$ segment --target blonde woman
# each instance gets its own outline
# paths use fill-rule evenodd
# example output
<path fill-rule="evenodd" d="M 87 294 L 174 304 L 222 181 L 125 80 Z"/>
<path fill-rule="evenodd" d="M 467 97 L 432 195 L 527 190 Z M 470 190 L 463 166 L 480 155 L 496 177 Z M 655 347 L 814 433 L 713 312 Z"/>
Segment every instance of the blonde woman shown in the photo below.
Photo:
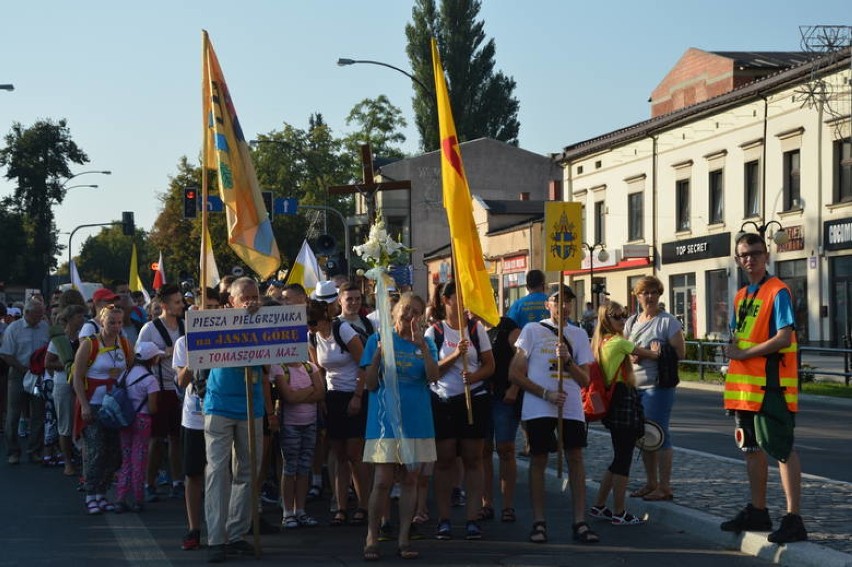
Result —
<path fill-rule="evenodd" d="M 625 496 L 635 442 L 644 432 L 644 415 L 636 388 L 630 355 L 636 355 L 651 358 L 657 355 L 659 345 L 652 349 L 644 349 L 625 339 L 622 334 L 628 314 L 621 304 L 613 301 L 598 308 L 597 322 L 592 340 L 592 351 L 606 378 L 607 385 L 613 388 L 609 413 L 602 421 L 609 430 L 614 453 L 613 458 L 601 481 L 595 505 L 590 510 L 591 516 L 607 520 L 617 526 L 645 524 L 645 520 L 627 512 L 625 505 Z M 613 511 L 607 508 L 606 503 L 611 491 L 613 495 Z"/>

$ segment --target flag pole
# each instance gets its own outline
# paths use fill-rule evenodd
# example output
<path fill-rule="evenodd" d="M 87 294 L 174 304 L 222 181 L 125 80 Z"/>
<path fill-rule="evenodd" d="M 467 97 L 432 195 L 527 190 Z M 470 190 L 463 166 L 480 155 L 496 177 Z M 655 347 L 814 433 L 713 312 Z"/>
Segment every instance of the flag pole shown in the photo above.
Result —
<path fill-rule="evenodd" d="M 255 437 L 254 403 L 253 396 L 253 381 L 250 367 L 245 367 L 244 370 L 247 401 L 249 449 L 249 458 L 251 474 L 251 482 L 250 486 L 251 494 L 252 521 L 253 529 L 253 543 L 256 558 L 260 558 L 260 541 L 259 524 L 260 518 L 257 504 L 258 490 L 258 478 L 256 462 L 257 447 Z"/>
<path fill-rule="evenodd" d="M 208 185 L 207 165 L 210 157 L 208 153 L 208 136 L 210 135 L 208 123 L 211 106 L 208 102 L 210 95 L 210 76 L 208 60 L 209 46 L 209 40 L 207 32 L 203 30 L 202 69 L 202 151 L 201 178 L 202 192 L 201 196 L 202 208 L 201 249 L 200 272 L 201 309 L 206 308 L 207 292 L 207 240 L 209 236 L 208 229 L 208 210 L 207 203 L 209 190 Z"/>
<path fill-rule="evenodd" d="M 455 255 L 455 246 L 452 244 L 453 268 L 453 273 L 454 277 L 459 324 L 459 333 L 462 340 L 468 340 L 468 349 L 470 346 L 471 340 L 467 333 L 467 317 L 464 305 L 464 298 L 460 283 L 456 277 L 457 273 L 457 261 Z M 471 388 L 469 382 L 463 379 L 465 401 L 468 425 L 473 425 L 473 418 Z M 468 372 L 468 362 L 466 352 L 462 357 L 463 374 Z"/>
<path fill-rule="evenodd" d="M 563 438 L 564 432 L 563 430 L 564 422 L 562 406 L 557 405 L 558 418 L 557 419 L 557 457 L 558 461 L 557 468 L 557 478 L 561 479 L 563 475 L 563 467 L 564 453 Z M 557 335 L 557 344 L 561 346 L 563 343 L 563 330 L 564 322 L 562 321 L 563 307 L 562 273 L 560 270 L 560 276 L 558 300 L 558 306 L 559 320 L 557 326 L 558 330 Z M 557 356 L 558 388 L 559 393 L 563 392 L 563 384 L 564 380 L 563 371 L 563 361 L 561 356 Z"/>

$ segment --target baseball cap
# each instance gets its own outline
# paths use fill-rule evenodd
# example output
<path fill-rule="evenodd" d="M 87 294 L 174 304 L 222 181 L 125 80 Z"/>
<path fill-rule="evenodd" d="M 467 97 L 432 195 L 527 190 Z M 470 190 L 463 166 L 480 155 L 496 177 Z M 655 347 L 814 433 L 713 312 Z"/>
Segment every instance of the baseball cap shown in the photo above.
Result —
<path fill-rule="evenodd" d="M 561 286 L 563 294 L 563 301 L 569 301 L 577 298 L 570 286 L 564 284 Z M 548 296 L 548 299 L 554 299 L 558 300 L 559 293 L 560 291 L 558 287 Z"/>
<path fill-rule="evenodd" d="M 99 288 L 93 293 L 92 298 L 94 302 L 108 302 L 118 300 L 119 296 L 112 291 L 107 288 Z"/>

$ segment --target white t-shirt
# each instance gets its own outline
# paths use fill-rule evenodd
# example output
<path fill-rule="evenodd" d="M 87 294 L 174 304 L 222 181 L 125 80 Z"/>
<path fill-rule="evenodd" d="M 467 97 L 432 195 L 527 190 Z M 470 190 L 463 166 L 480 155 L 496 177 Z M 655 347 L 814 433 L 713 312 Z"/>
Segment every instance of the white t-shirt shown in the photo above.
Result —
<path fill-rule="evenodd" d="M 557 335 L 539 323 L 530 323 L 524 326 L 515 345 L 519 352 L 523 352 L 527 359 L 528 367 L 527 375 L 530 380 L 550 391 L 558 391 L 558 378 L 556 353 Z M 567 323 L 563 328 L 563 336 L 572 347 L 574 364 L 582 365 L 589 364 L 594 360 L 587 333 L 580 328 Z M 563 367 L 563 390 L 567 395 L 563 410 L 563 418 L 579 421 L 585 421 L 579 384 L 571 378 L 568 370 Z M 546 401 L 534 393 L 528 393 L 523 399 L 521 420 L 527 420 L 544 417 L 557 417 L 556 405 Z M 551 319 L 540 321 L 555 328 L 557 324 Z"/>
<path fill-rule="evenodd" d="M 78 334 L 78 338 L 82 341 L 84 339 L 94 335 L 98 333 L 101 325 L 92 320 L 87 320 L 83 325 L 80 330 Z"/>
<path fill-rule="evenodd" d="M 343 351 L 334 338 L 334 334 L 330 333 L 328 339 L 324 338 L 318 333 L 312 333 L 316 340 L 316 346 L 317 360 L 320 366 L 326 370 L 326 378 L 328 391 L 354 392 L 356 388 L 359 369 L 358 363 L 351 352 Z M 347 346 L 351 340 L 359 335 L 348 323 L 344 322 L 340 326 L 340 338 Z"/>
<path fill-rule="evenodd" d="M 181 425 L 187 429 L 200 430 L 204 430 L 204 417 L 202 412 L 203 402 L 195 393 L 192 382 L 186 388 L 184 392 L 182 418 Z M 171 368 L 176 377 L 178 369 L 188 365 L 188 356 L 185 336 L 181 336 L 177 340 L 174 345 Z"/>
<path fill-rule="evenodd" d="M 155 376 L 148 371 L 143 365 L 136 364 L 130 370 L 125 379 L 129 399 L 134 408 L 140 408 L 138 413 L 150 414 L 150 410 L 147 403 L 142 404 L 143 400 L 147 400 L 149 394 L 159 392 L 159 385 Z"/>
<path fill-rule="evenodd" d="M 461 356 L 438 380 L 430 385 L 431 389 L 443 400 L 464 393 L 464 385 L 462 380 L 463 364 Z M 438 354 L 438 360 L 446 358 L 456 349 L 461 339 L 459 331 L 450 327 L 445 321 L 441 321 L 444 333 L 444 339 Z M 472 341 L 465 355 L 469 372 L 476 372 L 480 367 L 479 354 Z M 477 322 L 476 331 L 478 335 L 479 343 L 482 352 L 487 352 L 493 349 L 486 331 L 482 325 Z M 431 326 L 425 331 L 425 336 L 435 339 L 435 328 Z M 472 390 L 475 394 L 480 390 L 484 393 L 483 383 L 472 384 Z"/>
<path fill-rule="evenodd" d="M 175 381 L 176 374 L 172 366 L 168 364 L 168 359 L 160 360 L 159 367 L 154 369 L 154 374 L 158 379 L 162 381 L 162 388 L 167 391 L 173 391 L 177 390 Z M 153 321 L 149 321 L 141 328 L 137 341 L 152 342 L 165 352 L 168 346 Z M 171 340 L 173 346 L 180 336 L 180 327 L 173 329 L 166 327 Z"/>

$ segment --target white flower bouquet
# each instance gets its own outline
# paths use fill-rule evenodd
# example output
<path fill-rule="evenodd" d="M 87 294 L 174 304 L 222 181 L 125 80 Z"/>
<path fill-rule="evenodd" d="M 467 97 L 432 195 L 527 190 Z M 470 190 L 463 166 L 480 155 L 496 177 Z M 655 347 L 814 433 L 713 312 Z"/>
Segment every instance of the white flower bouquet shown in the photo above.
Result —
<path fill-rule="evenodd" d="M 412 250 L 394 239 L 387 233 L 381 211 L 377 211 L 375 223 L 371 226 L 368 238 L 364 243 L 353 247 L 353 251 L 371 268 L 382 268 L 386 270 L 391 265 L 406 263 L 408 255 Z"/>

